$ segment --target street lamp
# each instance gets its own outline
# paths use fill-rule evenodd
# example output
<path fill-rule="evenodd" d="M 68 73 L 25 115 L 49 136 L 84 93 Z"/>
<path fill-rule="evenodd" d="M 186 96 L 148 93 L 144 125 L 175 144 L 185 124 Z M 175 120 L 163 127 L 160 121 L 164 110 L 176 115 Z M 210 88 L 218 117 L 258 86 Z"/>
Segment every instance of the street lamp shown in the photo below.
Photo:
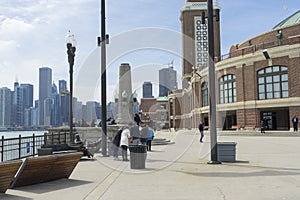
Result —
<path fill-rule="evenodd" d="M 209 57 L 209 91 L 210 95 L 209 96 L 210 104 L 209 109 L 210 107 L 210 129 L 211 151 L 211 161 L 207 162 L 210 164 L 221 164 L 221 163 L 218 159 L 217 140 L 216 119 L 216 110 L 215 79 L 215 75 L 214 54 L 214 40 L 213 13 L 213 5 L 212 0 L 208 0 L 207 2 L 208 18 L 208 29 Z"/>
<path fill-rule="evenodd" d="M 66 37 L 66 42 L 68 58 L 69 65 L 70 81 L 70 101 L 69 110 L 70 116 L 69 114 L 70 136 L 71 142 L 75 141 L 74 140 L 73 133 L 73 111 L 72 107 L 73 89 L 73 70 L 74 62 L 76 47 L 76 41 L 73 34 L 69 31 Z"/>

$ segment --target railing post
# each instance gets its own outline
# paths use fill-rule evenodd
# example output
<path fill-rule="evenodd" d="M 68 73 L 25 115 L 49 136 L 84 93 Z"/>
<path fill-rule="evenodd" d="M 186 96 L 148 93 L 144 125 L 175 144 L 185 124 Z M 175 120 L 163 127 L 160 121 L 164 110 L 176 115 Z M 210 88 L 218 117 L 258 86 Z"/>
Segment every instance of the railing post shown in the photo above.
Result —
<path fill-rule="evenodd" d="M 21 157 L 21 135 L 19 135 L 19 160 Z"/>
<path fill-rule="evenodd" d="M 58 143 L 61 144 L 61 133 L 59 131 L 58 136 Z"/>
<path fill-rule="evenodd" d="M 33 156 L 35 156 L 35 134 L 33 134 L 33 148 L 32 146 L 33 150 Z"/>
<path fill-rule="evenodd" d="M 44 136 L 44 144 L 48 143 L 47 142 L 47 133 L 45 131 Z"/>
<path fill-rule="evenodd" d="M 1 153 L 1 162 L 5 161 L 4 160 L 4 136 L 2 136 L 1 143 L 1 148 L 2 146 L 1 150 L 2 148 Z"/>
<path fill-rule="evenodd" d="M 64 132 L 65 144 L 67 143 L 67 134 L 68 133 Z"/>

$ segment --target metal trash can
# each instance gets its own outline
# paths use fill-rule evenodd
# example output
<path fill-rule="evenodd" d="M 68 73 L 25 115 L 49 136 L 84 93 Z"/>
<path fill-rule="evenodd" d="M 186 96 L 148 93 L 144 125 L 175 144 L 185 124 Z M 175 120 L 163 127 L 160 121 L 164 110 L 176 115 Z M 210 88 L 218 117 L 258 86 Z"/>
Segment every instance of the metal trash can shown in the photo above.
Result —
<path fill-rule="evenodd" d="M 145 167 L 146 158 L 147 154 L 147 146 L 145 145 L 129 145 L 130 157 L 130 163 L 131 169 L 144 169 Z"/>
<path fill-rule="evenodd" d="M 217 145 L 218 157 L 218 161 L 225 162 L 236 162 L 236 142 L 218 142 Z"/>

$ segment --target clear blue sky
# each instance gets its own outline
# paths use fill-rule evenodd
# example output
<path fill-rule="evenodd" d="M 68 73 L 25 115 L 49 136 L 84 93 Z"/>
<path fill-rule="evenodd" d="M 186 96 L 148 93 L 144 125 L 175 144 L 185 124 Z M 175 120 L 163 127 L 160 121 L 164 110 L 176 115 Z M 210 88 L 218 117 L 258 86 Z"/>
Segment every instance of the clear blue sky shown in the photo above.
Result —
<path fill-rule="evenodd" d="M 21 83 L 30 83 L 35 85 L 35 100 L 38 95 L 38 67 L 47 66 L 53 68 L 53 81 L 57 84 L 59 79 L 69 80 L 68 67 L 65 42 L 65 36 L 69 29 L 74 34 L 78 44 L 74 71 L 74 95 L 81 101 L 94 100 L 100 101 L 99 76 L 99 49 L 96 45 L 96 38 L 100 33 L 100 0 L 71 0 L 67 1 L 53 0 L 1 0 L 0 7 L 0 87 L 7 87 L 13 90 L 13 83 L 16 79 Z M 140 93 L 142 81 L 152 81 L 156 88 L 158 77 L 158 69 L 165 67 L 174 59 L 174 67 L 178 71 L 179 83 L 181 70 L 180 50 L 181 46 L 180 36 L 181 26 L 179 18 L 181 8 L 186 0 L 110 0 L 106 4 L 107 31 L 110 35 L 111 44 L 108 45 L 108 100 L 112 100 L 117 91 L 118 66 L 123 62 L 130 62 L 132 69 L 133 89 Z M 221 7 L 221 40 L 222 54 L 226 54 L 232 44 L 240 43 L 254 36 L 270 30 L 278 23 L 300 9 L 300 0 L 266 0 L 262 1 L 254 0 L 218 0 Z M 154 94 L 158 91 L 155 89 Z"/>

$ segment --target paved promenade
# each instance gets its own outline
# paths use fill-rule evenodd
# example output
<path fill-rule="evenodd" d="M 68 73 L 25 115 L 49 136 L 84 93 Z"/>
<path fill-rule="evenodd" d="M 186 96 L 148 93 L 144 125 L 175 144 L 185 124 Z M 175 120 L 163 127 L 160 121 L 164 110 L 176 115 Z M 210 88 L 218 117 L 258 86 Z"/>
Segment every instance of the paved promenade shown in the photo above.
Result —
<path fill-rule="evenodd" d="M 255 133 L 241 136 L 236 132 L 228 136 L 222 132 L 218 138 L 218 142 L 231 141 L 237 142 L 236 163 L 223 163 L 219 165 L 210 165 L 206 163 L 210 160 L 210 145 L 209 136 L 205 135 L 204 143 L 199 143 L 199 135 L 198 131 L 159 132 L 156 136 L 170 138 L 176 144 L 153 146 L 153 151 L 147 153 L 146 169 L 130 169 L 130 162 L 114 161 L 112 157 L 103 157 L 99 154 L 93 159 L 82 159 L 77 166 L 69 179 L 64 179 L 46 183 L 12 189 L 0 195 L 0 200 L 29 200 L 33 199 L 48 200 L 117 200 L 125 199 L 132 200 L 204 200 L 261 200 L 296 200 L 300 199 L 300 133 L 296 134 L 290 132 L 288 137 L 279 136 L 279 132 L 275 134 L 267 133 L 265 137 Z"/>

